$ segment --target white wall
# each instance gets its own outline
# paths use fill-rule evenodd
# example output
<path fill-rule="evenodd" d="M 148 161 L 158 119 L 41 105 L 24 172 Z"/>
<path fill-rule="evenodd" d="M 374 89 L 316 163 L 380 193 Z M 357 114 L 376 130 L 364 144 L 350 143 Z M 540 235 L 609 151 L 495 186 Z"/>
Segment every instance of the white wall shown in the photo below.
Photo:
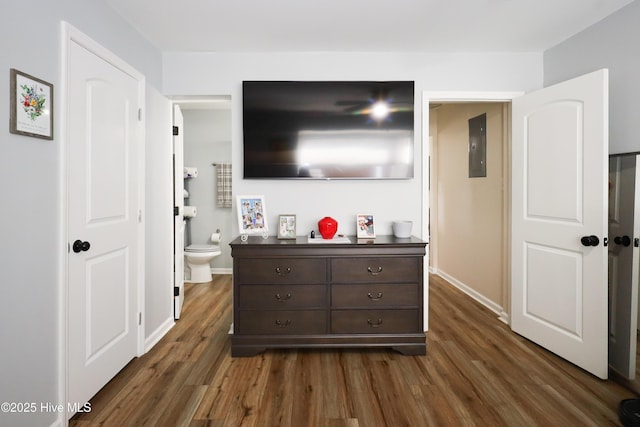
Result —
<path fill-rule="evenodd" d="M 357 53 L 164 53 L 163 58 L 164 93 L 168 95 L 232 95 L 232 120 L 234 179 L 234 194 L 265 194 L 269 227 L 274 235 L 277 215 L 284 213 L 297 214 L 297 233 L 302 236 L 317 227 L 317 221 L 328 214 L 338 220 L 340 233 L 355 234 L 355 216 L 359 213 L 369 213 L 375 215 L 378 234 L 391 234 L 391 222 L 396 219 L 408 219 L 414 222 L 413 234 L 420 237 L 423 213 L 421 204 L 422 172 L 421 91 L 528 91 L 542 87 L 542 56 L 538 53 L 502 54 L 498 53 L 474 54 Z M 242 135 L 241 84 L 242 80 L 414 80 L 416 84 L 415 166 L 414 179 L 393 181 L 279 181 L 242 179 Z"/>
<path fill-rule="evenodd" d="M 209 239 L 212 232 L 220 229 L 222 234 L 220 243 L 221 255 L 213 259 L 211 266 L 215 269 L 226 269 L 231 272 L 232 264 L 229 243 L 237 227 L 231 208 L 220 208 L 217 204 L 215 181 L 216 168 L 211 163 L 220 163 L 231 162 L 231 109 L 193 109 L 183 108 L 184 124 L 184 160 L 185 166 L 194 166 L 198 168 L 198 178 L 188 180 L 188 185 L 190 196 L 184 204 L 195 205 L 198 210 L 197 216 L 188 222 L 191 236 L 191 244 L 211 244 Z"/>
<path fill-rule="evenodd" d="M 609 102 L 610 132 L 610 153 L 614 154 L 640 151 L 640 139 L 637 131 L 638 113 L 640 109 L 640 52 L 638 45 L 640 38 L 640 2 L 635 1 L 598 23 L 544 53 L 544 82 L 546 86 L 603 68 L 609 68 L 610 94 Z"/>
<path fill-rule="evenodd" d="M 149 86 L 160 87 L 162 71 L 160 54 L 100 0 L 93 1 L 75 0 L 58 1 L 34 0 L 29 2 L 5 1 L 0 7 L 0 68 L 2 76 L 0 87 L 0 129 L 2 136 L 0 163 L 0 225 L 0 269 L 2 273 L 2 291 L 3 307 L 0 311 L 0 342 L 2 346 L 0 369 L 0 397 L 7 402 L 43 402 L 60 403 L 59 369 L 63 364 L 59 357 L 64 343 L 59 341 L 63 259 L 67 247 L 66 236 L 62 236 L 62 210 L 61 193 L 62 156 L 59 132 L 64 113 L 60 103 L 61 73 L 61 21 L 65 20 L 115 53 L 145 75 Z M 50 141 L 10 134 L 8 130 L 9 104 L 9 68 L 15 68 L 54 84 L 55 109 L 54 140 Z M 0 413 L 0 426 L 49 426 L 60 416 L 57 412 L 38 412 L 27 414 Z"/>

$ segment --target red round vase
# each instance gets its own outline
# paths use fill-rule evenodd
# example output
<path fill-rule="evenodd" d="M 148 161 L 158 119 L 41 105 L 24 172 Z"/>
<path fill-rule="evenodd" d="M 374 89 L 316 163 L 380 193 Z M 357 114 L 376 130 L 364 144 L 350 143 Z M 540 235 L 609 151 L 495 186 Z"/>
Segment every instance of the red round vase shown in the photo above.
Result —
<path fill-rule="evenodd" d="M 336 220 L 332 218 L 327 216 L 318 221 L 318 229 L 320 233 L 324 239 L 332 239 L 337 232 L 338 224 Z"/>

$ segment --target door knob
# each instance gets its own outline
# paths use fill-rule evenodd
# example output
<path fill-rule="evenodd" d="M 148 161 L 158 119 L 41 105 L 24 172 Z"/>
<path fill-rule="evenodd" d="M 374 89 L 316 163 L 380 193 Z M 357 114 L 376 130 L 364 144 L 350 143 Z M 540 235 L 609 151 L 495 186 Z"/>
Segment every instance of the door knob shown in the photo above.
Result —
<path fill-rule="evenodd" d="M 589 235 L 591 236 L 584 236 L 581 238 L 581 242 L 583 246 L 596 246 L 598 245 L 600 241 L 598 237 L 594 235 Z"/>
<path fill-rule="evenodd" d="M 630 237 L 625 235 L 626 236 L 617 236 L 614 238 L 614 242 L 619 245 L 621 245 L 627 247 L 631 244 L 631 240 Z"/>
<path fill-rule="evenodd" d="M 78 253 L 82 251 L 88 251 L 90 248 L 90 243 L 87 241 L 76 240 L 73 244 L 72 248 L 75 253 Z"/>

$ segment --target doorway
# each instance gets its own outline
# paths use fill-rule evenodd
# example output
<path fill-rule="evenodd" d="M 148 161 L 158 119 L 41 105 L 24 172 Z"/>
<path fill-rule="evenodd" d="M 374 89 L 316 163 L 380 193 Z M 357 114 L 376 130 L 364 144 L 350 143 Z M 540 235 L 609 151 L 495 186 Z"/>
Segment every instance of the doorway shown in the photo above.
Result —
<path fill-rule="evenodd" d="M 606 180 L 608 141 L 608 117 L 607 102 L 608 70 L 599 70 L 594 72 L 529 93 L 504 99 L 512 102 L 512 118 L 507 122 L 513 125 L 513 140 L 508 183 L 519 190 L 512 192 L 510 187 L 509 246 L 509 322 L 513 331 L 556 353 L 601 378 L 607 378 L 606 338 L 606 249 L 599 239 L 606 237 Z M 423 106 L 431 101 L 462 101 L 462 96 L 439 97 L 424 93 Z M 487 96 L 483 94 L 465 99 L 474 101 Z M 423 123 L 429 124 L 429 116 L 425 113 Z M 591 171 L 588 175 L 572 171 Z M 488 100 L 495 101 L 495 97 L 489 94 Z"/>
<path fill-rule="evenodd" d="M 230 274 L 231 268 L 230 248 L 228 246 L 232 232 L 231 208 L 221 208 L 217 201 L 217 165 L 226 163 L 231 164 L 231 96 L 221 95 L 219 96 L 174 97 L 174 127 L 176 118 L 180 118 L 179 130 L 174 129 L 174 170 L 174 204 L 179 215 L 175 216 L 174 233 L 174 275 L 175 287 L 178 291 L 174 298 L 178 301 L 183 297 L 183 287 L 179 283 L 189 278 L 189 271 L 184 272 L 184 247 L 190 244 L 201 245 L 217 244 L 220 249 L 220 255 L 215 257 L 210 264 L 212 274 Z M 184 179 L 184 167 L 197 172 L 196 176 Z M 184 206 L 188 206 L 190 211 L 196 211 L 195 215 L 184 216 Z M 175 319 L 179 318 L 181 302 L 175 304 Z M 210 241 L 214 233 L 219 234 L 217 243 Z"/>
<path fill-rule="evenodd" d="M 431 165 L 430 254 L 430 271 L 439 275 L 493 311 L 505 322 L 508 299 L 508 193 L 506 185 L 509 161 L 508 136 L 509 104 L 500 102 L 441 102 L 430 104 Z M 470 126 L 476 118 L 481 118 L 485 123 L 484 129 L 486 150 L 481 163 L 485 170 L 481 177 L 473 173 L 471 162 L 475 138 L 470 132 Z"/>

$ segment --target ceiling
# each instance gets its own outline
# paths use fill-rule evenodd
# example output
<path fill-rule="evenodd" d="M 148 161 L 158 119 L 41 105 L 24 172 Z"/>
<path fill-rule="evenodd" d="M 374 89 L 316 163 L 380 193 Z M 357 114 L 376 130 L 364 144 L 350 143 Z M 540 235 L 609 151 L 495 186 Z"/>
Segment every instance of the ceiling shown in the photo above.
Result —
<path fill-rule="evenodd" d="M 505 52 L 541 52 L 563 41 L 635 0 L 269 0 L 104 0 L 160 51 L 230 52 Z"/>

